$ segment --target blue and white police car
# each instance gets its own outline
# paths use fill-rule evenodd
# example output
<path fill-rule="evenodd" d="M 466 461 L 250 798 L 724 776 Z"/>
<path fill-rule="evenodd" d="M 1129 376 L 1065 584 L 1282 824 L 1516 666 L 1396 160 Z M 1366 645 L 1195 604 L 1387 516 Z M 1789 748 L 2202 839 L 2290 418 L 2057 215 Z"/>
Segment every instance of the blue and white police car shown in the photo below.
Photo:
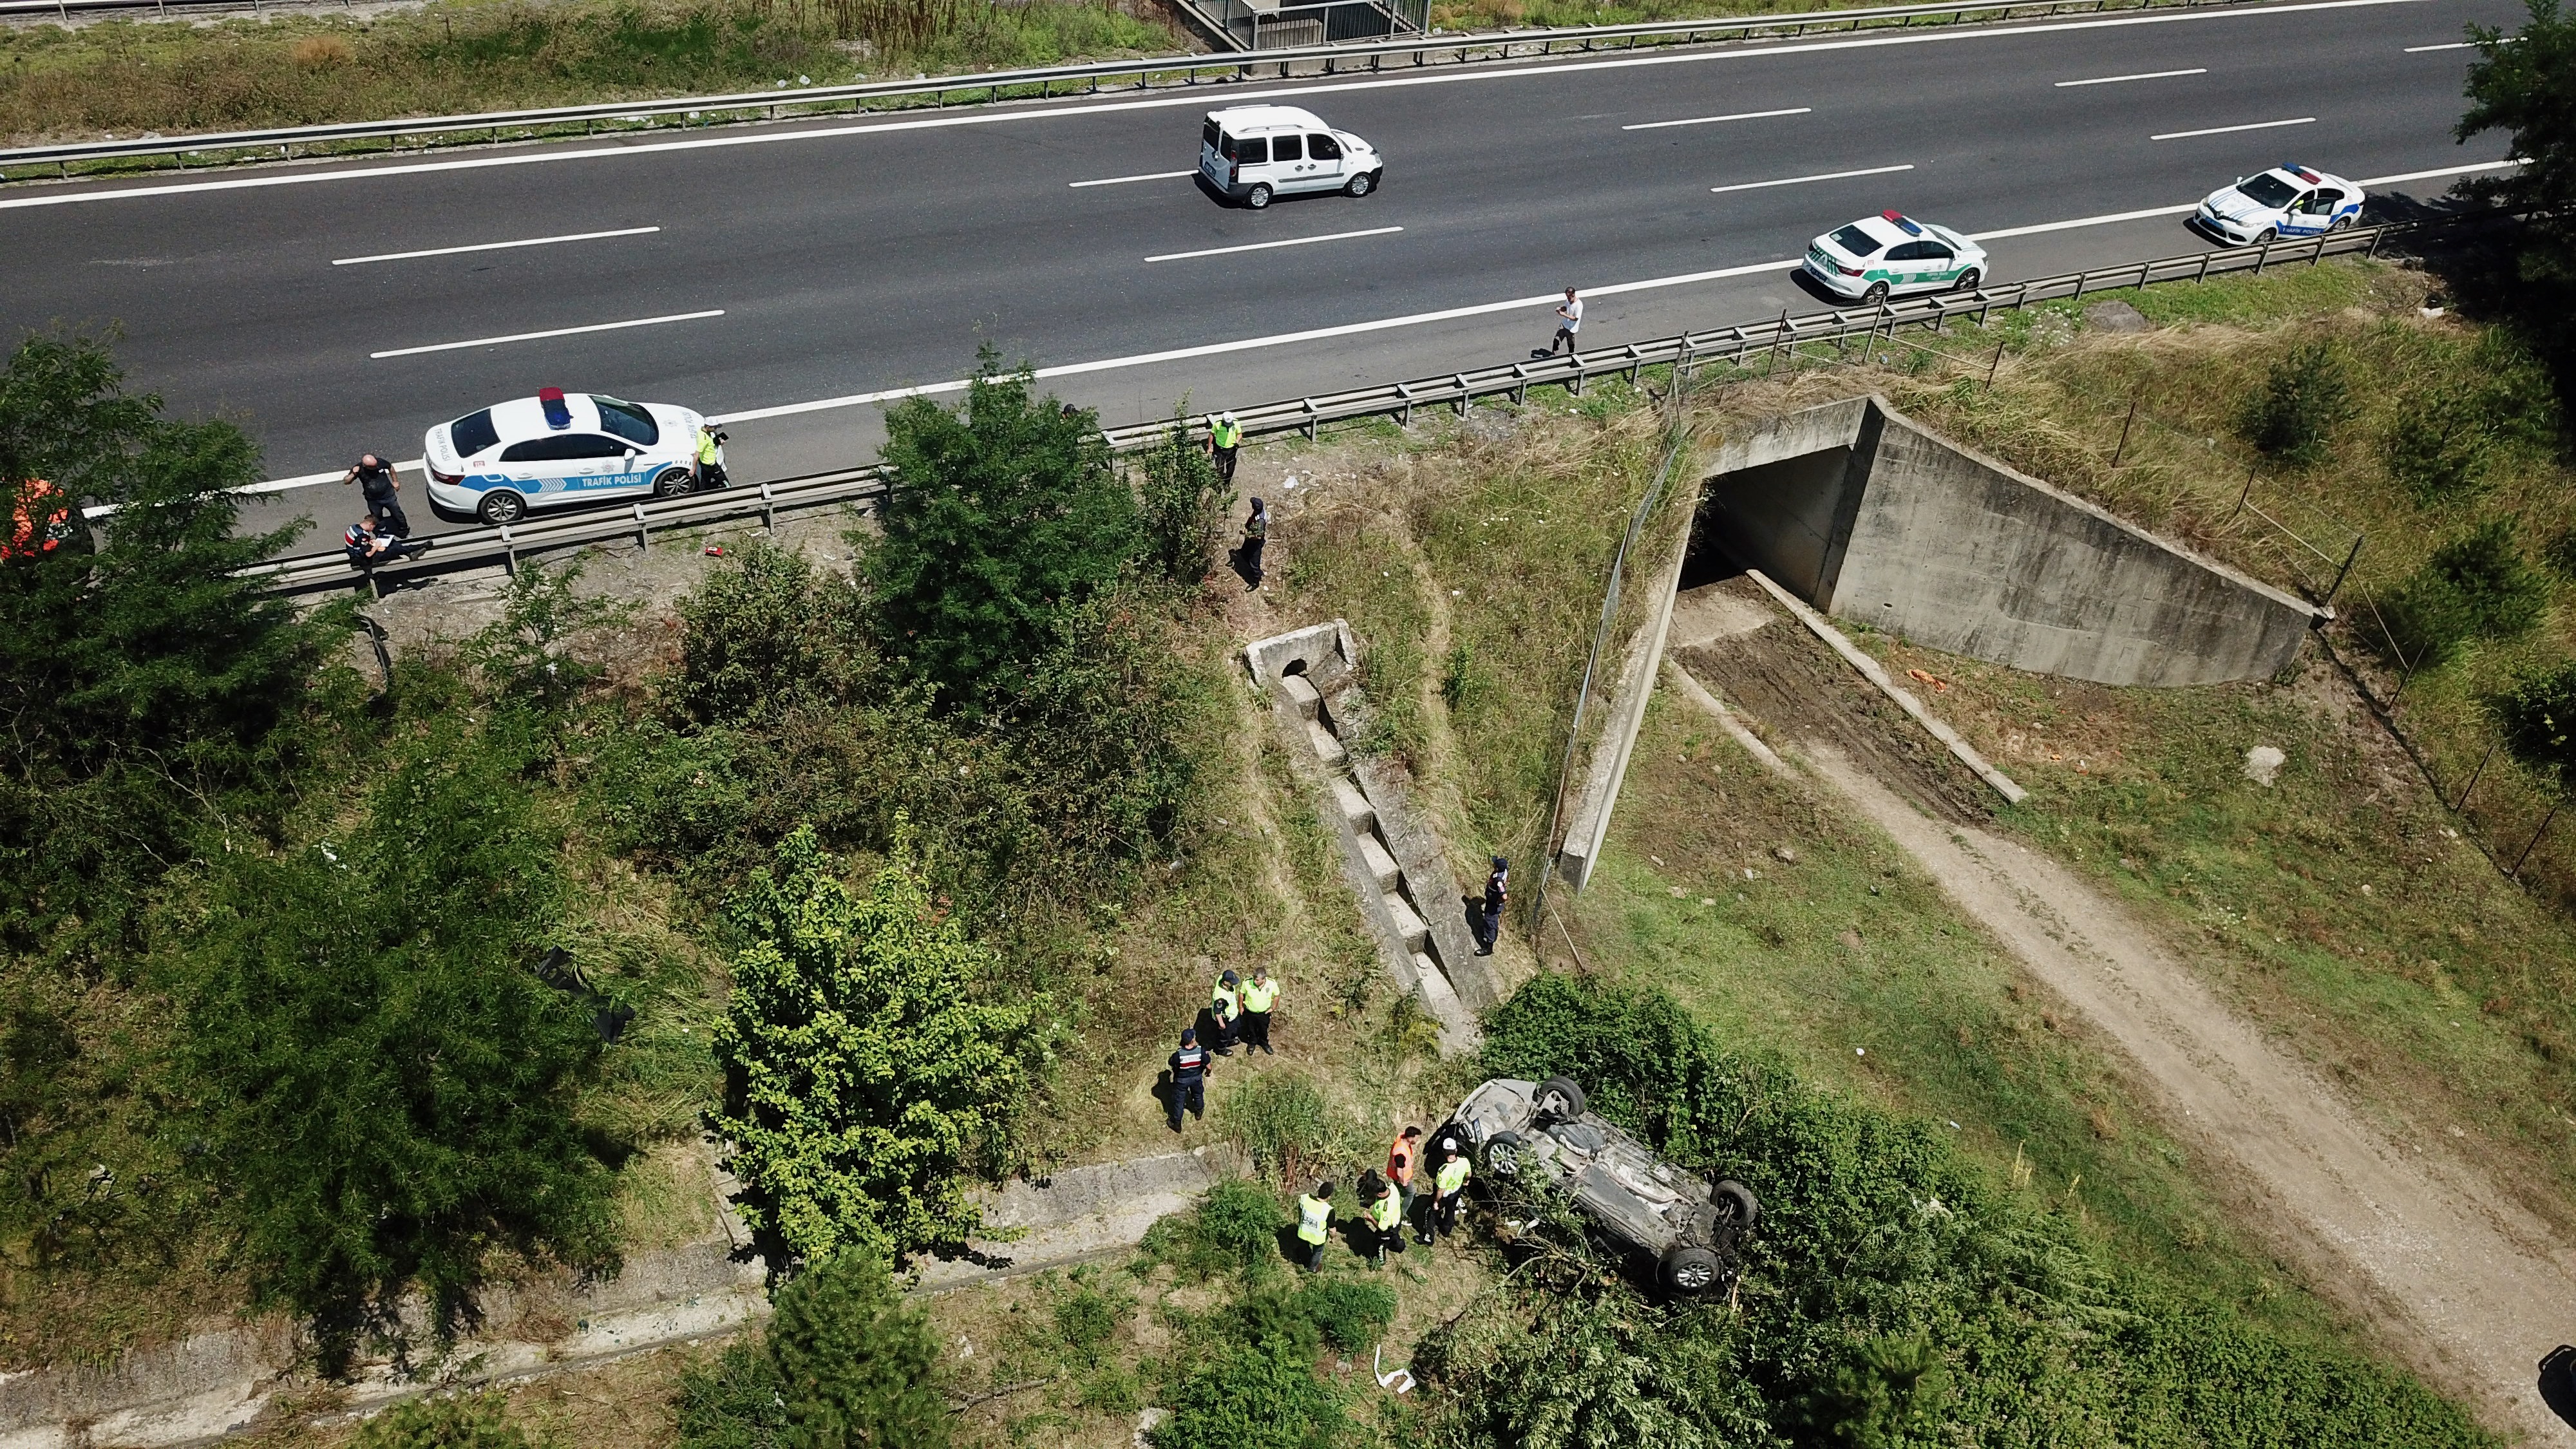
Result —
<path fill-rule="evenodd" d="M 693 485 L 694 438 L 703 420 L 698 412 L 672 405 L 632 403 L 603 394 L 568 393 L 549 387 L 538 396 L 502 402 L 428 430 L 423 457 L 432 503 L 447 512 L 471 515 L 492 526 L 517 521 L 531 509 L 637 494 L 667 497 L 688 493 Z"/>
<path fill-rule="evenodd" d="M 2365 197 L 2358 183 L 2297 164 L 2286 164 L 2212 192 L 2200 205 L 2190 223 L 2205 235 L 2226 245 L 2253 245 L 2341 230 L 2358 222 Z"/>
<path fill-rule="evenodd" d="M 1839 297 L 1875 306 L 1895 293 L 1974 289 L 1986 275 L 1987 255 L 1976 243 L 1950 229 L 1917 221 L 1891 209 L 1814 238 L 1804 261 L 1804 271 L 1826 290 Z"/>

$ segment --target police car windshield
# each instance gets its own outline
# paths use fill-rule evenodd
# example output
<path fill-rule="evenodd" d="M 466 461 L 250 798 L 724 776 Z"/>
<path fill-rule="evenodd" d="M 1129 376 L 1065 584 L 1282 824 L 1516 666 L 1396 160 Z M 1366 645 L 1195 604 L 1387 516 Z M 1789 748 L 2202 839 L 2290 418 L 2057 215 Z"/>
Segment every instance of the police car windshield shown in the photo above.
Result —
<path fill-rule="evenodd" d="M 659 429 L 647 410 L 637 405 L 602 395 L 592 395 L 598 408 L 603 426 L 607 431 L 640 445 L 649 446 L 657 443 Z"/>
<path fill-rule="evenodd" d="M 1884 244 L 1856 225 L 1843 227 L 1829 237 L 1833 244 L 1852 256 L 1859 257 L 1868 257 L 1880 251 Z"/>
<path fill-rule="evenodd" d="M 491 410 L 487 408 L 451 423 L 451 439 L 459 459 L 469 458 L 498 443 L 498 434 L 492 420 Z"/>
<path fill-rule="evenodd" d="M 2297 194 L 2296 190 L 2276 176 L 2266 173 L 2240 183 L 2236 189 L 2259 205 L 2270 208 L 2286 206 Z"/>

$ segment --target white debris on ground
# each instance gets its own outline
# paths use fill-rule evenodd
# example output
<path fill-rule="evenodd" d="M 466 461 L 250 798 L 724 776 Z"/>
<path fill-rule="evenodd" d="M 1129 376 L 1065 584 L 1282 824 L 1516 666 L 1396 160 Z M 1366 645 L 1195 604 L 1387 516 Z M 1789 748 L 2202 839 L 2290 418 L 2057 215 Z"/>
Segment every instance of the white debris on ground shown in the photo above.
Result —
<path fill-rule="evenodd" d="M 2258 745 L 2248 750 L 2245 757 L 2244 775 L 2256 784 L 2268 787 L 2274 785 L 2278 772 L 2287 759 L 2282 749 L 2268 745 Z"/>

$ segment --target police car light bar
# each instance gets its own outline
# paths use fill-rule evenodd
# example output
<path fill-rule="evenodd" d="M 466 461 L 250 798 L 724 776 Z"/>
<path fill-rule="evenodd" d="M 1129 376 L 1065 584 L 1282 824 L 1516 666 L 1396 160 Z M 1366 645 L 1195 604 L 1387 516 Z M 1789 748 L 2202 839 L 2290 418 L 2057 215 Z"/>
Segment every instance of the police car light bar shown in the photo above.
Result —
<path fill-rule="evenodd" d="M 538 396 L 546 423 L 551 430 L 569 427 L 572 421 L 563 390 L 556 387 L 540 388 Z"/>
<path fill-rule="evenodd" d="M 2293 173 L 2306 183 L 2314 184 L 2321 181 L 2320 175 L 2296 163 L 2285 163 L 2283 169 Z"/>
<path fill-rule="evenodd" d="M 1920 236 L 1923 230 L 1919 225 L 1895 210 L 1882 211 L 1883 218 L 1894 224 L 1910 236 Z"/>

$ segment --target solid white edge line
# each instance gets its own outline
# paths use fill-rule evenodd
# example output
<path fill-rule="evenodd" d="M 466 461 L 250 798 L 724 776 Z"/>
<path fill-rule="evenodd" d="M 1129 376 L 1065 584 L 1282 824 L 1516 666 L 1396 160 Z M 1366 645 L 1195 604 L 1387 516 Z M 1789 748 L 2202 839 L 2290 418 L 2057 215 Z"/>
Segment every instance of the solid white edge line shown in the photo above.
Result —
<path fill-rule="evenodd" d="M 825 139 L 888 132 L 1070 118 L 1127 111 L 1204 105 L 1202 94 L 792 130 L 767 131 L 620 146 L 599 146 L 218 180 L 17 197 L 0 197 L 0 210 L 112 200 L 580 160 L 644 156 L 666 152 Z M 2430 0 L 2304 0 L 2300 3 L 2211 11 L 2194 10 L 1936 32 L 1929 31 L 1543 65 L 1523 65 L 1449 73 L 1279 87 L 1237 96 L 1240 101 L 1261 101 L 1320 94 L 1427 85 L 1539 79 L 1600 70 L 1764 58 L 1781 55 L 2068 33 L 2093 29 L 2259 17 L 2434 2 Z"/>
<path fill-rule="evenodd" d="M 1144 260 L 1149 263 L 1188 259 L 1383 235 L 1401 232 L 1406 228 L 1399 225 L 1347 232 L 1177 253 L 1148 256 Z"/>
<path fill-rule="evenodd" d="M 371 359 L 384 359 L 633 328 L 692 320 L 700 320 L 725 315 L 722 308 L 702 311 L 571 327 L 379 351 L 369 354 Z"/>
<path fill-rule="evenodd" d="M 2317 117 L 2307 117 L 2200 129 L 2151 135 L 2150 141 L 2165 141 L 2277 128 L 2314 123 Z"/>
<path fill-rule="evenodd" d="M 527 247 L 656 233 L 662 229 L 657 225 L 614 230 L 468 245 L 338 259 L 331 261 L 332 266 L 344 266 Z"/>
<path fill-rule="evenodd" d="M 1067 184 L 1069 188 L 1077 189 L 1192 176 L 1197 173 L 1194 169 L 1071 182 Z"/>
<path fill-rule="evenodd" d="M 2207 68 L 2184 69 L 2071 80 L 2053 83 L 2055 88 L 2066 88 L 2208 74 Z"/>
<path fill-rule="evenodd" d="M 1368 333 L 1555 304 L 1560 292 L 1363 322 L 1039 369 L 1038 379 L 1116 370 Z M 965 390 L 969 383 L 961 379 L 709 416 L 710 423 L 728 425 Z M 1583 289 L 1593 297 L 1654 290 L 1797 268 L 1799 260 L 1779 260 Z M 1970 240 L 1985 241 L 2180 214 L 2194 209 L 2193 203 L 1970 234 Z M 2356 180 L 2362 186 L 2386 185 L 2511 168 L 2523 163 L 2512 160 L 2465 165 Z M 304 475 L 246 486 L 239 493 L 267 493 L 334 481 L 345 475 L 339 471 Z M 396 464 L 402 470 L 419 471 L 420 459 Z"/>
<path fill-rule="evenodd" d="M 1902 164 L 1804 176 L 1759 182 L 1712 187 L 1710 191 L 1715 194 L 1825 181 L 1915 170 L 1913 163 Z"/>
<path fill-rule="evenodd" d="M 2447 43 L 2405 47 L 2402 52 L 2410 54 L 2473 48 L 2481 43 L 2473 41 L 2460 41 Z M 2499 37 L 2497 44 L 2518 43 L 2520 36 Z"/>
<path fill-rule="evenodd" d="M 1790 108 L 1626 125 L 1620 127 L 1624 131 L 1636 131 L 1805 114 L 1813 113 L 1811 107 Z"/>

